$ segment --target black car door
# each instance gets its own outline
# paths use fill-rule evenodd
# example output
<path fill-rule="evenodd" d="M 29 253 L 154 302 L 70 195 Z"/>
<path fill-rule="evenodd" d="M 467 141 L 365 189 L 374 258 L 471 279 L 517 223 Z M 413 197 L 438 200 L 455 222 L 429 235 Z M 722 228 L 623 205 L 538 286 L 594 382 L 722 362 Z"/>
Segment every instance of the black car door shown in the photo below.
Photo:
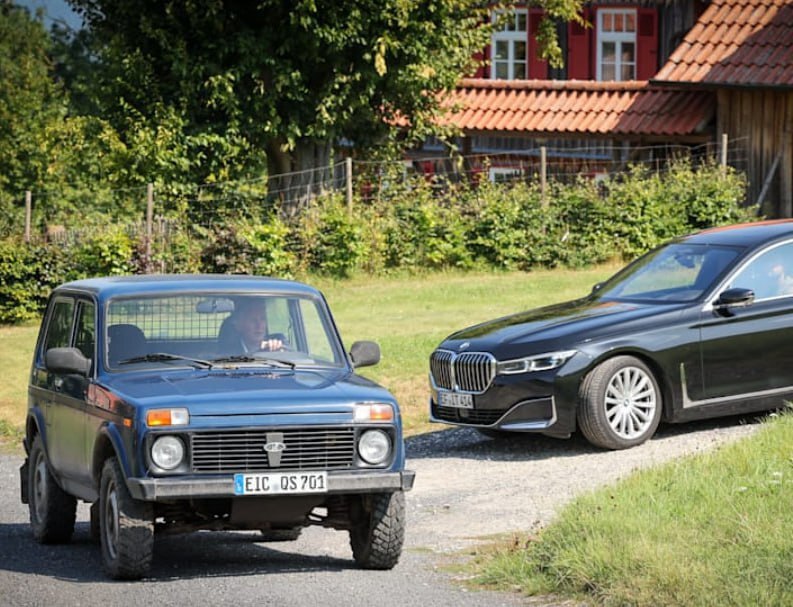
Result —
<path fill-rule="evenodd" d="M 756 298 L 751 304 L 722 310 L 716 308 L 703 312 L 705 317 L 702 327 L 702 358 L 705 399 L 717 399 L 715 403 L 742 398 L 751 399 L 779 396 L 793 389 L 793 281 L 787 281 L 779 272 L 780 261 L 790 260 L 788 265 L 793 265 L 793 243 L 784 243 L 766 249 L 751 259 L 723 286 L 752 289 Z"/>

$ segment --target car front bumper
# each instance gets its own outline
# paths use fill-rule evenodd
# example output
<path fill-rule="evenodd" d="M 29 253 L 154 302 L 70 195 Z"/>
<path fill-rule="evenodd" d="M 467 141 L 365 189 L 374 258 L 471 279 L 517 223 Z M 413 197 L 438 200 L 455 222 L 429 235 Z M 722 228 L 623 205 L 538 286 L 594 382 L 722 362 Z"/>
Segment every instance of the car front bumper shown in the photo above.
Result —
<path fill-rule="evenodd" d="M 144 501 L 152 501 L 200 498 L 235 498 L 244 496 L 234 495 L 234 477 L 226 475 L 220 477 L 205 478 L 194 476 L 187 478 L 127 478 L 127 485 L 133 498 Z M 328 494 L 350 494 L 406 491 L 412 489 L 416 472 L 409 470 L 396 472 L 381 471 L 345 473 L 333 472 L 328 474 Z M 282 497 L 286 494 L 273 494 L 273 498 Z"/>

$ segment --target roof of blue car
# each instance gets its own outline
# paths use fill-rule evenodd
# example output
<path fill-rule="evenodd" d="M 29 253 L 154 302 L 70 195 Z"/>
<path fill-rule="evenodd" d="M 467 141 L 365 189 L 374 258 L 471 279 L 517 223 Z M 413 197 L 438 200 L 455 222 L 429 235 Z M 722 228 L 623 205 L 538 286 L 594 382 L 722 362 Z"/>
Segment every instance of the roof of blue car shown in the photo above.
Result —
<path fill-rule="evenodd" d="M 310 295 L 317 295 L 320 291 L 310 286 L 296 281 L 246 275 L 215 275 L 211 274 L 193 275 L 188 274 L 178 275 L 159 274 L 153 275 L 112 276 L 79 280 L 63 284 L 58 289 L 70 289 L 94 292 L 105 297 L 136 295 L 151 295 L 159 293 L 172 293 L 194 291 L 239 293 L 258 292 L 283 293 Z"/>

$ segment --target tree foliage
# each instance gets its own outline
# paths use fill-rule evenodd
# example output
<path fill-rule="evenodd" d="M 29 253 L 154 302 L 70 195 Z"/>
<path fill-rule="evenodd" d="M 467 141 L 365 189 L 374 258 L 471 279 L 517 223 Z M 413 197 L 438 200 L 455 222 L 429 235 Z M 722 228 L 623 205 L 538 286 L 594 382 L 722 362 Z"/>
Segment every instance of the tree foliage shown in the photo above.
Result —
<path fill-rule="evenodd" d="M 489 26 L 481 3 L 470 0 L 352 0 L 342 3 L 331 0 L 267 0 L 255 3 L 248 0 L 143 0 L 133 3 L 122 0 L 70 0 L 88 24 L 94 40 L 94 52 L 101 61 L 103 78 L 97 89 L 116 127 L 123 132 L 131 128 L 129 116 L 151 120 L 169 107 L 183 118 L 186 135 L 204 137 L 207 160 L 230 153 L 216 138 L 234 142 L 248 171 L 256 171 L 264 158 L 254 152 L 265 150 L 273 173 L 319 164 L 326 159 L 328 144 L 344 136 L 363 148 L 392 140 L 407 127 L 408 139 L 425 135 L 434 128 L 430 119 L 439 104 L 435 93 L 452 88 L 462 74 L 472 71 L 473 54 L 485 44 Z"/>

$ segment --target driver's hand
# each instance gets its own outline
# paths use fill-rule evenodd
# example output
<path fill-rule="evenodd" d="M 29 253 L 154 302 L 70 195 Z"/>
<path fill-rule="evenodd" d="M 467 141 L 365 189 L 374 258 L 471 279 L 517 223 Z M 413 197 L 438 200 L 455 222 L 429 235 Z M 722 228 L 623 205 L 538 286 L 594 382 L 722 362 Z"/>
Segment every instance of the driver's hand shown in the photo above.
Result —
<path fill-rule="evenodd" d="M 278 339 L 267 339 L 262 341 L 260 349 L 264 351 L 277 351 L 283 348 L 283 344 L 282 340 Z"/>

